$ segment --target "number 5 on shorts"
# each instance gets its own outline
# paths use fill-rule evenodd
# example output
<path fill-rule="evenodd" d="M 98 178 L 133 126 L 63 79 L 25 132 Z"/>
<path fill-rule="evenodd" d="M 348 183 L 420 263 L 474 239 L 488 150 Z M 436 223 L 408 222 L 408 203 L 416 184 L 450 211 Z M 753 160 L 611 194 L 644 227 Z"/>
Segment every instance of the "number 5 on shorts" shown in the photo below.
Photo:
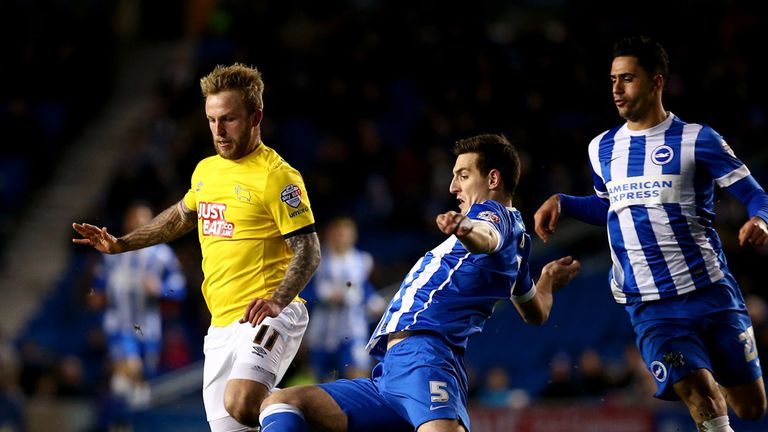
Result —
<path fill-rule="evenodd" d="M 757 352 L 753 327 L 750 326 L 747 330 L 739 335 L 739 340 L 744 343 L 744 349 L 746 361 L 749 362 L 757 358 L 758 353 Z"/>
<path fill-rule="evenodd" d="M 449 395 L 445 388 L 447 387 L 447 383 L 442 381 L 429 381 L 431 397 L 431 402 L 447 402 L 449 399 Z"/>

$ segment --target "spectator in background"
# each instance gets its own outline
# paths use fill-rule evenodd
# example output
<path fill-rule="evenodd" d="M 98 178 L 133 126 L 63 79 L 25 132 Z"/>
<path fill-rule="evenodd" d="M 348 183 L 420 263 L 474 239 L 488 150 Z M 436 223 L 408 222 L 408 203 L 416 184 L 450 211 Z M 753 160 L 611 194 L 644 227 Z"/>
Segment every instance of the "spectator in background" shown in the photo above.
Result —
<path fill-rule="evenodd" d="M 577 384 L 573 375 L 573 367 L 571 359 L 569 355 L 565 353 L 558 353 L 552 359 L 550 363 L 550 376 L 545 387 L 540 394 L 541 398 L 550 400 L 559 399 L 568 399 L 578 396 L 578 391 Z"/>
<path fill-rule="evenodd" d="M 104 255 L 101 265 L 96 268 L 92 294 L 89 298 L 89 305 L 95 309 L 104 309 L 103 327 L 108 340 L 108 347 L 113 369 L 110 386 L 113 395 L 134 407 L 140 407 L 148 404 L 150 395 L 146 379 L 156 373 L 159 363 L 162 339 L 162 320 L 160 305 L 161 300 L 181 301 L 186 293 L 185 279 L 174 251 L 167 244 L 160 244 L 123 254 Z M 137 203 L 129 207 L 124 213 L 123 226 L 124 232 L 128 233 L 149 223 L 153 216 L 152 210 L 145 204 Z"/>
<path fill-rule="evenodd" d="M 606 372 L 605 365 L 602 358 L 598 352 L 592 349 L 585 349 L 579 356 L 579 372 L 577 380 L 577 388 L 579 389 L 580 395 L 592 398 L 599 398 L 604 396 L 612 387 L 611 379 Z"/>
<path fill-rule="evenodd" d="M 513 408 L 520 409 L 530 404 L 530 395 L 523 389 L 514 389 L 509 386 L 509 375 L 506 369 L 501 366 L 495 366 L 490 369 L 485 376 L 484 385 L 480 389 L 477 396 L 477 401 L 481 406 L 497 408 Z"/>
<path fill-rule="evenodd" d="M 336 217 L 327 224 L 324 234 L 324 245 L 321 262 L 314 277 L 312 286 L 317 300 L 312 309 L 313 318 L 310 322 L 307 335 L 313 372 L 318 380 L 327 381 L 341 377 L 352 378 L 368 376 L 371 366 L 371 358 L 365 350 L 372 318 L 377 320 L 386 305 L 368 280 L 374 264 L 372 255 L 356 248 L 357 236 L 357 226 L 354 220 L 348 217 Z"/>
<path fill-rule="evenodd" d="M 7 432 L 20 432 L 24 430 L 23 406 L 24 398 L 19 381 L 19 356 L 11 342 L 7 340 L 1 328 L 0 330 L 0 431 Z"/>

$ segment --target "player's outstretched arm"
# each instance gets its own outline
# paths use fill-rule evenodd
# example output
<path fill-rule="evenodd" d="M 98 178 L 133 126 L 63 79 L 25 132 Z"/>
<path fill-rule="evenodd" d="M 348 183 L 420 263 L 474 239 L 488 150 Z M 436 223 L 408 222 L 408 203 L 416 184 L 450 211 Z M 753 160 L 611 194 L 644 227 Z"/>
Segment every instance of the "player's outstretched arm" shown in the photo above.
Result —
<path fill-rule="evenodd" d="M 485 223 L 476 222 L 462 214 L 453 211 L 449 211 L 436 217 L 436 223 L 438 227 L 443 233 L 456 236 L 470 253 L 491 253 L 496 249 L 499 240 L 495 232 Z"/>
<path fill-rule="evenodd" d="M 745 244 L 749 244 L 757 246 L 763 246 L 768 244 L 768 223 L 758 216 L 753 216 L 740 228 L 738 237 L 740 246 L 744 246 Z"/>
<path fill-rule="evenodd" d="M 247 306 L 240 323 L 250 322 L 253 327 L 257 326 L 267 317 L 276 317 L 299 293 L 307 284 L 319 265 L 321 256 L 320 242 L 316 233 L 312 232 L 294 236 L 285 240 L 294 253 L 287 269 L 283 280 L 270 299 L 257 298 L 252 300 Z"/>
<path fill-rule="evenodd" d="M 556 193 L 546 200 L 534 214 L 534 229 L 539 238 L 546 243 L 548 240 L 550 235 L 554 234 L 556 226 L 561 215 L 560 196 Z"/>
<path fill-rule="evenodd" d="M 514 302 L 518 311 L 526 323 L 537 325 L 541 325 L 548 319 L 553 303 L 553 292 L 557 291 L 563 287 L 573 279 L 580 271 L 580 262 L 569 256 L 547 263 L 542 270 L 541 275 L 536 285 L 536 293 L 532 298 L 525 302 L 521 303 Z"/>
<path fill-rule="evenodd" d="M 147 224 L 119 238 L 108 233 L 105 227 L 101 228 L 85 223 L 73 223 L 72 227 L 83 238 L 74 238 L 72 243 L 90 245 L 101 252 L 111 254 L 126 252 L 173 240 L 190 231 L 196 226 L 197 220 L 193 211 L 187 208 L 182 200 L 160 213 Z"/>

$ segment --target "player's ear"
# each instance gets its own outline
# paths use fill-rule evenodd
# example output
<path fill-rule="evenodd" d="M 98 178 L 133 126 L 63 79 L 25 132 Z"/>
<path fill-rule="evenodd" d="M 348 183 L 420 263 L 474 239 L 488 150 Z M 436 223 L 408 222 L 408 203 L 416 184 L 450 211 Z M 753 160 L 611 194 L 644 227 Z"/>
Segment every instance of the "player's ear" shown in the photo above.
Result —
<path fill-rule="evenodd" d="M 496 169 L 491 169 L 488 176 L 488 184 L 490 189 L 496 189 L 500 187 L 501 185 L 501 177 L 500 172 Z"/>
<path fill-rule="evenodd" d="M 260 123 L 263 117 L 263 111 L 259 109 L 257 109 L 251 114 L 251 118 L 254 126 L 258 126 Z"/>

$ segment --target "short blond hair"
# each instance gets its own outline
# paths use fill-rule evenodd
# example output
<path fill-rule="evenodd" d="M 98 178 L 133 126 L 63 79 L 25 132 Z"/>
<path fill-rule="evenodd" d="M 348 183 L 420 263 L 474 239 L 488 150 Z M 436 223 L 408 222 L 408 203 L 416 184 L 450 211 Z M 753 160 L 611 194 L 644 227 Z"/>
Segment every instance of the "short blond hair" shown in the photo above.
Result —
<path fill-rule="evenodd" d="M 228 66 L 220 65 L 216 66 L 214 70 L 200 80 L 200 86 L 204 97 L 229 90 L 235 90 L 240 92 L 248 112 L 253 112 L 257 110 L 263 110 L 263 96 L 264 85 L 261 74 L 255 67 L 248 66 L 238 63 Z"/>

